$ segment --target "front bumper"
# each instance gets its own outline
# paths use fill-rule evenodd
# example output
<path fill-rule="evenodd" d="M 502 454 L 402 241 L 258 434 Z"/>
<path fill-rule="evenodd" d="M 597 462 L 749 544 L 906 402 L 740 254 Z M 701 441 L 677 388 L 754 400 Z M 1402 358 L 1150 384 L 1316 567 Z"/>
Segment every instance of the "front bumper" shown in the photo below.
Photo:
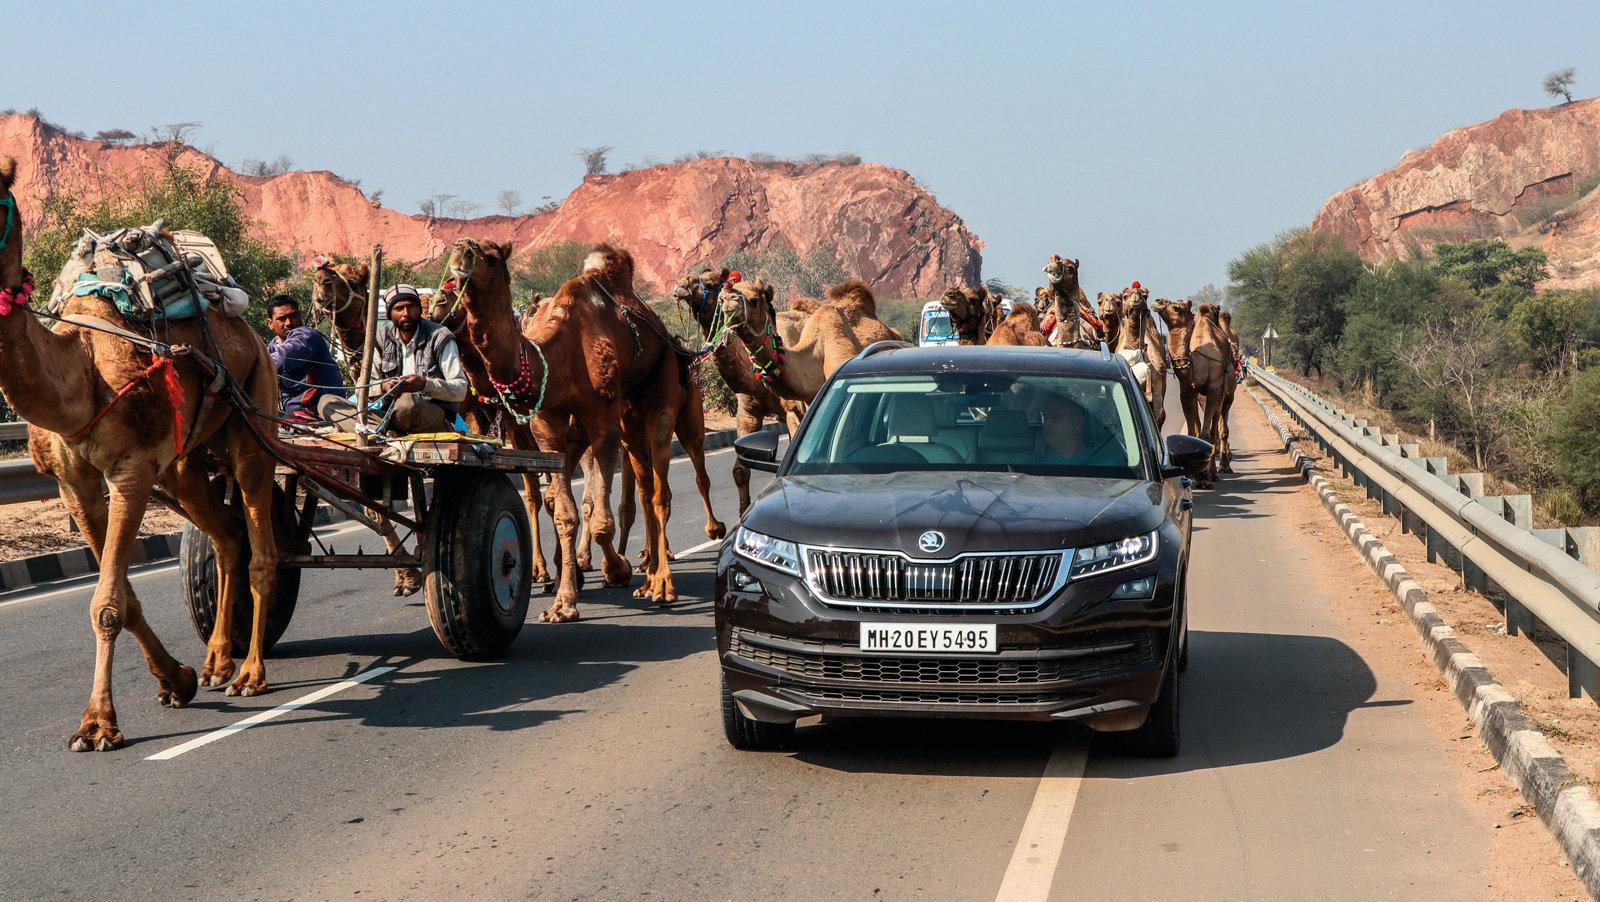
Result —
<path fill-rule="evenodd" d="M 716 621 L 720 661 L 731 693 L 746 717 L 780 724 L 810 717 L 907 716 L 1081 722 L 1100 731 L 1128 730 L 1141 726 L 1159 691 L 1174 635 L 1177 561 L 1158 559 L 1145 566 L 1074 582 L 1036 610 L 1006 613 L 922 614 L 829 606 L 817 600 L 802 580 L 725 552 L 718 569 Z M 860 622 L 995 623 L 999 654 L 890 655 L 858 648 Z M 1158 576 L 1154 597 L 1129 601 L 1108 599 L 1117 584 L 1151 574 Z M 737 591 L 730 587 L 729 567 L 760 581 L 761 591 Z"/>

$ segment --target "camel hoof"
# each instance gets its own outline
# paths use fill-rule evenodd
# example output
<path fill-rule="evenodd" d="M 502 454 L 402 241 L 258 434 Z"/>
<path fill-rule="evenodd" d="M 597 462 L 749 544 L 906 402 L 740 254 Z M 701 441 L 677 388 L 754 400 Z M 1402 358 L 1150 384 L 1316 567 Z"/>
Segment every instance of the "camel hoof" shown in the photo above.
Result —
<path fill-rule="evenodd" d="M 574 605 L 557 603 L 542 613 L 539 618 L 540 623 L 561 623 L 577 621 L 580 617 L 579 611 Z"/>
<path fill-rule="evenodd" d="M 626 559 L 618 556 L 613 563 L 609 561 L 604 569 L 604 583 L 610 587 L 625 587 L 630 581 L 634 571 L 632 567 Z"/>
<path fill-rule="evenodd" d="M 578 569 L 585 572 L 593 572 L 595 569 L 592 563 L 592 557 L 584 554 L 578 554 L 577 559 Z"/>
<path fill-rule="evenodd" d="M 158 691 L 158 701 L 162 706 L 174 708 L 183 708 L 194 698 L 198 687 L 198 681 L 194 669 L 186 665 L 179 665 L 178 685 L 174 688 L 162 684 Z"/>
<path fill-rule="evenodd" d="M 725 525 L 719 521 L 713 521 L 706 526 L 706 534 L 709 540 L 719 540 L 725 538 L 727 533 Z"/>
<path fill-rule="evenodd" d="M 124 737 L 114 723 L 104 720 L 97 720 L 84 723 L 69 741 L 69 749 L 74 752 L 101 751 L 110 751 L 123 746 Z"/>
<path fill-rule="evenodd" d="M 394 592 L 395 597 L 403 597 L 415 594 L 420 590 L 422 583 L 421 573 L 415 568 L 401 568 L 395 571 Z"/>

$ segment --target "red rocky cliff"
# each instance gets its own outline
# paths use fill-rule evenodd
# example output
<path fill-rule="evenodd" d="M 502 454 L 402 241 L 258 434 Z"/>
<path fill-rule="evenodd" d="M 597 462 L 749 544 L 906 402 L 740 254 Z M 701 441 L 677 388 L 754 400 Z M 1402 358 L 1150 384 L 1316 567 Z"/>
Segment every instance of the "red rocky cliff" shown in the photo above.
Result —
<path fill-rule="evenodd" d="M 239 184 L 247 212 L 266 241 L 303 257 L 317 251 L 364 256 L 376 241 L 393 257 L 419 263 L 440 257 L 457 237 L 468 236 L 513 242 L 520 249 L 570 239 L 617 242 L 633 252 L 642 279 L 664 288 L 692 266 L 741 250 L 766 251 L 784 246 L 803 254 L 819 242 L 832 245 L 846 270 L 867 280 L 882 297 L 936 296 L 952 283 L 977 284 L 983 243 L 906 172 L 874 163 L 805 165 L 716 158 L 586 178 L 554 212 L 516 217 L 494 216 L 465 220 L 408 215 L 377 205 L 350 183 L 327 171 L 298 171 L 265 178 L 237 174 L 201 152 L 185 147 L 176 151 L 180 164 Z M 51 190 L 85 198 L 102 197 L 164 167 L 171 148 L 148 145 L 121 146 L 69 136 L 25 115 L 0 116 L 0 155 L 14 154 L 20 163 L 19 201 L 33 211 Z"/>
<path fill-rule="evenodd" d="M 1600 97 L 1539 109 L 1511 109 L 1486 122 L 1449 131 L 1425 149 L 1407 153 L 1396 167 L 1336 194 L 1323 205 L 1311 227 L 1341 234 L 1367 259 L 1403 259 L 1438 241 L 1457 241 L 1471 237 L 1504 237 L 1513 244 L 1543 246 L 1551 260 L 1549 288 L 1600 284 L 1600 192 L 1594 192 L 1545 221 L 1522 226 L 1518 209 L 1545 197 L 1571 191 L 1578 182 L 1600 170 Z"/>

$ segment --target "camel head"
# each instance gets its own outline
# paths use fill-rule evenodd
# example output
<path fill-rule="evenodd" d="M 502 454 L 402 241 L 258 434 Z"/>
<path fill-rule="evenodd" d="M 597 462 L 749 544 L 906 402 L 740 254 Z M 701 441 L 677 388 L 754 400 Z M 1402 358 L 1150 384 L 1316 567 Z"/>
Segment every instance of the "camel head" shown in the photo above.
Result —
<path fill-rule="evenodd" d="M 946 290 L 939 299 L 940 305 L 953 319 L 966 318 L 971 312 L 967 296 L 961 287 L 953 287 Z"/>
<path fill-rule="evenodd" d="M 685 303 L 698 313 L 708 302 L 717 300 L 723 285 L 730 275 L 730 270 L 726 268 L 718 269 L 704 269 L 696 276 L 683 276 L 677 282 L 672 294 L 675 301 Z"/>
<path fill-rule="evenodd" d="M 726 321 L 734 326 L 743 327 L 758 335 L 766 332 L 776 320 L 776 312 L 774 302 L 774 288 L 763 279 L 758 277 L 751 281 L 734 280 L 723 283 L 719 299 L 722 313 Z"/>
<path fill-rule="evenodd" d="M 462 304 L 470 309 L 477 298 L 510 297 L 510 277 L 509 262 L 512 252 L 512 244 L 461 238 L 454 243 L 447 262 L 447 271 Z"/>
<path fill-rule="evenodd" d="M 1182 328 L 1192 325 L 1193 317 L 1192 300 L 1175 301 L 1163 298 L 1159 298 L 1152 303 L 1152 308 L 1169 328 Z"/>
<path fill-rule="evenodd" d="M 339 314 L 349 308 L 354 312 L 364 310 L 365 293 L 370 269 L 366 264 L 353 264 L 339 263 L 324 255 L 314 255 L 311 274 L 312 284 L 312 316 L 314 322 L 324 316 L 332 316 L 337 319 Z"/>
<path fill-rule="evenodd" d="M 1075 285 L 1077 282 L 1080 260 L 1065 258 L 1057 254 L 1052 254 L 1043 270 L 1052 286 L 1059 285 Z"/>
<path fill-rule="evenodd" d="M 1104 320 L 1120 316 L 1122 296 L 1117 293 L 1106 291 L 1102 291 L 1097 293 L 1097 315 Z"/>
<path fill-rule="evenodd" d="M 1121 300 L 1124 312 L 1131 316 L 1141 313 L 1147 307 L 1148 290 L 1137 282 L 1132 284 L 1121 292 Z"/>
<path fill-rule="evenodd" d="M 0 159 L 0 292 L 9 291 L 22 287 L 25 281 L 25 271 L 23 265 L 23 256 L 21 211 L 17 207 L 12 190 L 16 178 L 17 164 L 14 157 L 7 156 Z"/>

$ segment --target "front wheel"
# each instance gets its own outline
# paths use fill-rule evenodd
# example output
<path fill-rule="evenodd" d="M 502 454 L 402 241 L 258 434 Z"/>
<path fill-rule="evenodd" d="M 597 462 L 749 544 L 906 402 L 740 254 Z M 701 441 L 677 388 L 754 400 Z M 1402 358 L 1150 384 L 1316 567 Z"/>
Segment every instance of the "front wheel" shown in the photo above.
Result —
<path fill-rule="evenodd" d="M 1121 736 L 1127 750 L 1136 755 L 1151 757 L 1173 757 L 1178 753 L 1180 745 L 1179 689 L 1180 681 L 1179 670 L 1175 659 L 1167 668 L 1161 685 L 1160 694 L 1152 705 L 1145 725 Z"/>
<path fill-rule="evenodd" d="M 526 620 L 531 590 L 531 537 L 524 500 L 500 474 L 485 473 L 439 479 L 421 547 L 427 607 L 436 636 L 449 652 L 464 660 L 500 657 L 512 643 Z"/>
<path fill-rule="evenodd" d="M 797 726 L 793 723 L 769 723 L 755 720 L 744 715 L 733 698 L 724 674 L 720 678 L 720 692 L 723 724 L 727 740 L 735 749 L 758 751 L 781 749 L 789 745 L 794 737 Z"/>

